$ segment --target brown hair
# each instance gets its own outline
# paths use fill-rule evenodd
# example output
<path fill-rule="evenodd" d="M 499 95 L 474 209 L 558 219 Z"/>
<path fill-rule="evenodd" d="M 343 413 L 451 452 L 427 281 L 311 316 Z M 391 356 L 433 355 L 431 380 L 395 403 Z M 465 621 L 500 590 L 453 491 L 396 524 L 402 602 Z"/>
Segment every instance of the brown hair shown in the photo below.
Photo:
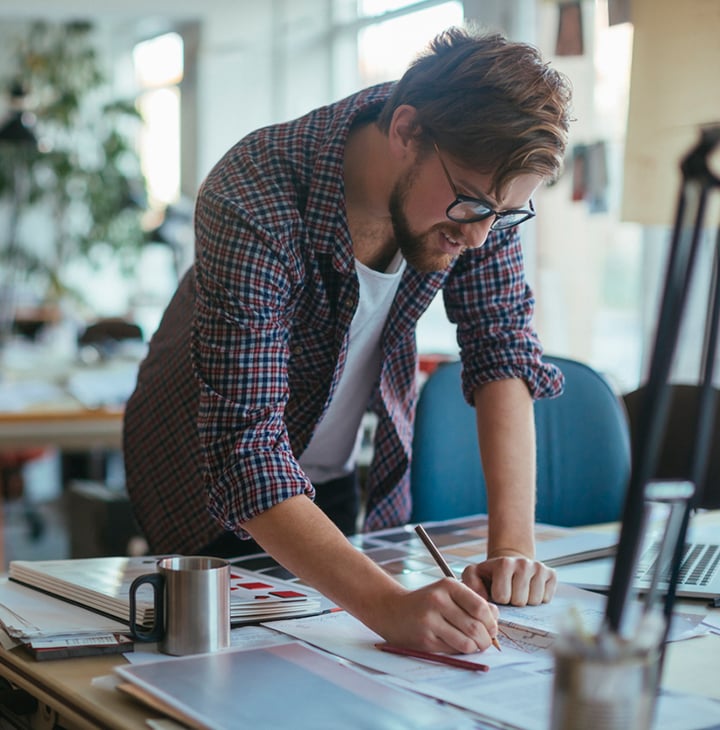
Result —
<path fill-rule="evenodd" d="M 528 44 L 509 41 L 500 34 L 480 34 L 468 28 L 450 28 L 437 36 L 423 53 L 418 56 L 395 86 L 378 119 L 381 131 L 388 132 L 393 113 L 398 106 L 408 104 L 416 109 L 416 137 L 422 153 L 428 151 L 434 142 L 460 165 L 493 175 L 493 191 L 500 195 L 512 179 L 522 173 L 535 173 L 549 181 L 554 180 L 560 172 L 567 142 L 571 95 L 569 80 L 544 62 L 537 48 Z"/>

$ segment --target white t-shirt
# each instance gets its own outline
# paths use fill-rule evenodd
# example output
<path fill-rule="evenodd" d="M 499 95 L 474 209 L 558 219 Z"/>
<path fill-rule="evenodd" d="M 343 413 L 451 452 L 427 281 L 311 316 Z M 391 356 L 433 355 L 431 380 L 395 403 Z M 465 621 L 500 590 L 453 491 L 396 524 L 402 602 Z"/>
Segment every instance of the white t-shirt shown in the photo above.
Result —
<path fill-rule="evenodd" d="M 381 335 L 404 270 L 406 263 L 398 251 L 386 272 L 374 271 L 356 260 L 355 265 L 359 283 L 359 303 L 350 327 L 348 352 L 344 369 L 328 410 L 316 430 L 307 448 L 298 461 L 312 482 L 318 484 L 347 475 L 354 469 L 361 442 L 360 426 L 373 387 L 379 375 L 381 363 Z"/>

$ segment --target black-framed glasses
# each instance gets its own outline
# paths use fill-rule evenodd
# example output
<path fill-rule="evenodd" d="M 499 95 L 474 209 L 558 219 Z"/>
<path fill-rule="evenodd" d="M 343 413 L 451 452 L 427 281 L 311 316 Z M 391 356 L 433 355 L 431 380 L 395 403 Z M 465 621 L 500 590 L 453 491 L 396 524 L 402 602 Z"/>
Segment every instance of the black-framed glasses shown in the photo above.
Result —
<path fill-rule="evenodd" d="M 494 220 L 490 227 L 493 230 L 501 230 L 511 228 L 528 220 L 536 215 L 532 200 L 529 200 L 529 209 L 512 209 L 501 211 L 496 210 L 486 201 L 479 198 L 463 195 L 458 192 L 437 145 L 434 143 L 434 148 L 455 198 L 446 210 L 446 215 L 450 220 L 461 224 L 477 222 L 495 216 Z"/>

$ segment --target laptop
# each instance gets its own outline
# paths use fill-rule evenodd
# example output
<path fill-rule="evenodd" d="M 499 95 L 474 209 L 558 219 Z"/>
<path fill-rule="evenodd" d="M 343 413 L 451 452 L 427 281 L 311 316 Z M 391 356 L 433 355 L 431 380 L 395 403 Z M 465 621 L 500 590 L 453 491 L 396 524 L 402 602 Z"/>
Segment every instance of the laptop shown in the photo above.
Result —
<path fill-rule="evenodd" d="M 685 545 L 685 550 L 676 591 L 677 596 L 683 598 L 698 598 L 710 600 L 720 596 L 720 544 L 717 539 L 717 530 L 713 536 L 710 531 L 694 533 Z M 603 558 L 556 567 L 560 582 L 595 591 L 607 591 L 611 584 L 614 562 L 614 558 Z M 637 591 L 641 593 L 647 590 L 650 586 L 658 556 L 659 544 L 654 542 L 644 548 L 639 559 L 634 584 Z"/>

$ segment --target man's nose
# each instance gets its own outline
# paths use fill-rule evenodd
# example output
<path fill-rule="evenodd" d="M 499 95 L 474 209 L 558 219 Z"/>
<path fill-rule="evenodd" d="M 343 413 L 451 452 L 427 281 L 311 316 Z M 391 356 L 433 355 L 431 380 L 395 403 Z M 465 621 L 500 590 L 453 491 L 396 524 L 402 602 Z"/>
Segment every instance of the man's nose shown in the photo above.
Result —
<path fill-rule="evenodd" d="M 495 218 L 493 215 L 483 220 L 470 223 L 463 224 L 463 231 L 465 242 L 468 248 L 477 248 L 483 245 L 487 238 Z"/>

